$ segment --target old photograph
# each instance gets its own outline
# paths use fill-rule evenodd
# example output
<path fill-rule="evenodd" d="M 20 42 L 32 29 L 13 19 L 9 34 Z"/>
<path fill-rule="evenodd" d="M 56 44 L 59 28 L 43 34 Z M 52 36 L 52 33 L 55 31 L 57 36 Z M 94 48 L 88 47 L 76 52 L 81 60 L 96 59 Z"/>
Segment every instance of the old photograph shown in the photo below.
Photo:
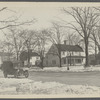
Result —
<path fill-rule="evenodd" d="M 15 96 L 19 98 L 22 94 L 24 98 L 31 95 L 31 97 L 45 97 L 45 96 L 50 97 L 75 97 L 73 96 L 80 97 L 100 97 L 100 5 L 96 3 L 67 3 L 69 2 L 64 3 L 58 2 L 60 3 L 54 2 L 0 2 L 0 97 L 5 97 L 5 95 L 12 97 Z"/>

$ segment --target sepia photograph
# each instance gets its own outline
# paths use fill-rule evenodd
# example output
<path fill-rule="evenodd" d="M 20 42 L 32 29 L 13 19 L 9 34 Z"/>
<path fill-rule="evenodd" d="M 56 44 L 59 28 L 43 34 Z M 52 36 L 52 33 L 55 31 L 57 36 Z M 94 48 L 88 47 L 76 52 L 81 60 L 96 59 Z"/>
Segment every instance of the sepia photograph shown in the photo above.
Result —
<path fill-rule="evenodd" d="M 0 98 L 14 97 L 19 98 L 49 98 L 54 98 L 83 97 L 100 97 L 100 3 L 72 3 L 64 2 L 66 3 L 58 2 L 0 2 Z"/>

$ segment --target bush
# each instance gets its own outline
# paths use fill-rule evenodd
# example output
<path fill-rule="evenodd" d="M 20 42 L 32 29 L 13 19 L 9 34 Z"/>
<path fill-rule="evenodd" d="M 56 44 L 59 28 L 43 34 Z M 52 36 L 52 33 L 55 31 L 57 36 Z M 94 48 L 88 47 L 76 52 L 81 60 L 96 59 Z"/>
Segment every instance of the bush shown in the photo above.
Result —
<path fill-rule="evenodd" d="M 96 60 L 92 60 L 90 63 L 90 65 L 97 65 L 97 61 Z"/>

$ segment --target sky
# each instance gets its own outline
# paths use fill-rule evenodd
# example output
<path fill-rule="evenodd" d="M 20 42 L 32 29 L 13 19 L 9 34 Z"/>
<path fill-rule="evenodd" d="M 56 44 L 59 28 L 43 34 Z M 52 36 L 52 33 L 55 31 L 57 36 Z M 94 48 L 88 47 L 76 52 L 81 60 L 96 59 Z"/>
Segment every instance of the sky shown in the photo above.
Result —
<path fill-rule="evenodd" d="M 2 7 L 7 7 L 7 10 L 5 10 L 1 12 L 0 13 L 0 21 L 7 20 L 11 20 L 17 18 L 18 18 L 19 23 L 20 22 L 24 22 L 29 21 L 33 19 L 37 20 L 35 21 L 37 22 L 30 24 L 32 25 L 23 25 L 22 28 L 34 30 L 40 30 L 44 29 L 49 28 L 52 26 L 51 22 L 59 20 L 60 18 L 64 19 L 64 18 L 68 20 L 69 21 L 70 21 L 73 19 L 69 17 L 71 16 L 67 16 L 60 10 L 64 7 L 66 7 L 66 5 L 62 4 L 62 5 L 55 3 L 50 4 L 52 3 L 0 3 L 0 9 L 4 8 Z M 6 33 L 7 33 L 7 30 L 5 29 L 3 30 L 1 30 L 0 35 L 0 39 L 4 40 L 3 39 L 5 38 L 3 38 L 4 36 L 2 32 L 2 31 Z M 0 26 L 4 25 L 1 22 Z"/>
<path fill-rule="evenodd" d="M 19 7 L 21 6 L 17 7 L 16 6 L 14 7 L 8 7 L 9 11 L 8 10 L 1 13 L 3 14 L 0 16 L 1 19 L 4 19 L 4 17 L 8 18 L 9 16 L 13 16 L 17 17 L 15 16 L 19 17 L 19 20 L 22 21 L 30 20 L 34 18 L 38 21 L 34 24 L 33 23 L 33 27 L 35 26 L 36 29 L 46 28 L 46 27 L 50 26 L 50 22 L 53 20 L 56 20 L 58 16 L 59 17 L 61 14 L 62 16 L 62 12 L 59 10 L 63 7 L 57 6 L 58 7 L 54 6 L 50 6 L 44 5 L 45 6 L 41 5 L 43 4 L 39 5 L 36 3 L 36 5 L 32 4 L 34 5 L 29 7 L 29 5 L 27 6 L 28 5 L 24 6 Z"/>
<path fill-rule="evenodd" d="M 61 13 L 60 8 L 61 7 L 49 6 L 49 7 L 45 5 L 44 6 L 42 5 L 38 5 L 37 2 L 35 6 L 33 3 L 33 6 L 25 5 L 27 6 L 20 5 L 18 8 L 17 5 L 13 7 L 14 6 L 5 5 L 2 7 L 7 7 L 8 10 L 4 10 L 3 12 L 0 12 L 0 20 L 4 20 L 7 19 L 7 20 L 11 19 L 11 20 L 17 17 L 18 17 L 20 22 L 31 21 L 29 20 L 36 19 L 36 22 L 34 23 L 31 24 L 33 25 L 28 25 L 22 26 L 25 28 L 34 30 L 36 30 L 34 29 L 39 30 L 51 27 L 51 22 L 54 20 L 58 19 L 57 17 L 63 14 Z M 2 31 L 0 32 L 1 33 L 0 36 L 2 40 L 4 38 L 2 38 L 3 36 Z M 3 30 L 5 33 L 6 31 L 7 30 Z M 2 9 L 1 5 L 0 8 L 1 9 Z"/>
<path fill-rule="evenodd" d="M 63 3 L 57 2 L 59 3 L 53 2 L 43 2 L 45 3 L 41 2 L 0 2 L 0 10 L 3 7 L 7 7 L 8 10 L 3 10 L 5 11 L 0 12 L 0 20 L 10 19 L 14 19 L 14 18 L 18 17 L 20 22 L 30 21 L 31 20 L 35 18 L 37 21 L 31 25 L 23 26 L 25 28 L 35 30 L 35 29 L 38 30 L 45 29 L 51 27 L 51 22 L 54 21 L 61 19 L 66 19 L 64 20 L 71 22 L 69 21 L 73 21 L 73 18 L 71 16 L 64 14 L 61 10 L 63 7 L 66 8 L 74 6 L 92 6 L 94 5 L 99 6 L 99 3 L 94 3 L 96 4 L 90 3 Z M 0 34 L 1 37 L 4 35 Z M 0 26 L 2 26 L 1 23 Z M 5 31 L 4 29 L 3 31 Z M 0 33 L 2 33 L 1 31 Z M 2 37 L 1 39 L 3 39 Z"/>
<path fill-rule="evenodd" d="M 50 2 L 43 2 L 45 3 L 41 2 L 0 2 L 0 9 L 4 8 L 2 7 L 7 7 L 8 10 L 3 10 L 5 11 L 0 12 L 0 21 L 9 19 L 13 19 L 17 17 L 18 17 L 20 22 L 30 21 L 31 20 L 35 18 L 37 21 L 31 25 L 23 26 L 24 28 L 34 30 L 40 30 L 48 28 L 52 26 L 51 22 L 54 21 L 58 21 L 56 20 L 62 19 L 67 20 L 65 21 L 69 22 L 73 21 L 73 18 L 71 16 L 64 14 L 61 10 L 63 7 L 67 9 L 69 8 L 67 7 L 79 6 L 83 7 L 88 6 L 99 6 L 100 4 L 98 3 L 63 3 L 57 2 L 59 3 L 54 2 L 53 4 L 53 2 L 49 3 Z M 0 33 L 0 39 L 3 39 L 4 36 L 3 35 L 2 30 Z M 7 32 L 6 28 L 4 31 L 3 29 L 3 32 Z M 1 26 L 2 26 L 2 22 L 0 25 Z"/>

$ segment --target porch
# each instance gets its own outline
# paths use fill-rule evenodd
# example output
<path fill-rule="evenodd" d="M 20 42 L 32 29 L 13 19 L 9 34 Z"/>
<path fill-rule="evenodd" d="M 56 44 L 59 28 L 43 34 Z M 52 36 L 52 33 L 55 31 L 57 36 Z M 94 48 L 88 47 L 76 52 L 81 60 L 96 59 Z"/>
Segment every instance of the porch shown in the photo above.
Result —
<path fill-rule="evenodd" d="M 83 63 L 83 61 L 85 57 L 83 56 L 66 56 L 68 57 L 63 57 L 62 60 L 62 65 L 65 64 L 72 66 L 78 65 L 82 65 Z"/>

